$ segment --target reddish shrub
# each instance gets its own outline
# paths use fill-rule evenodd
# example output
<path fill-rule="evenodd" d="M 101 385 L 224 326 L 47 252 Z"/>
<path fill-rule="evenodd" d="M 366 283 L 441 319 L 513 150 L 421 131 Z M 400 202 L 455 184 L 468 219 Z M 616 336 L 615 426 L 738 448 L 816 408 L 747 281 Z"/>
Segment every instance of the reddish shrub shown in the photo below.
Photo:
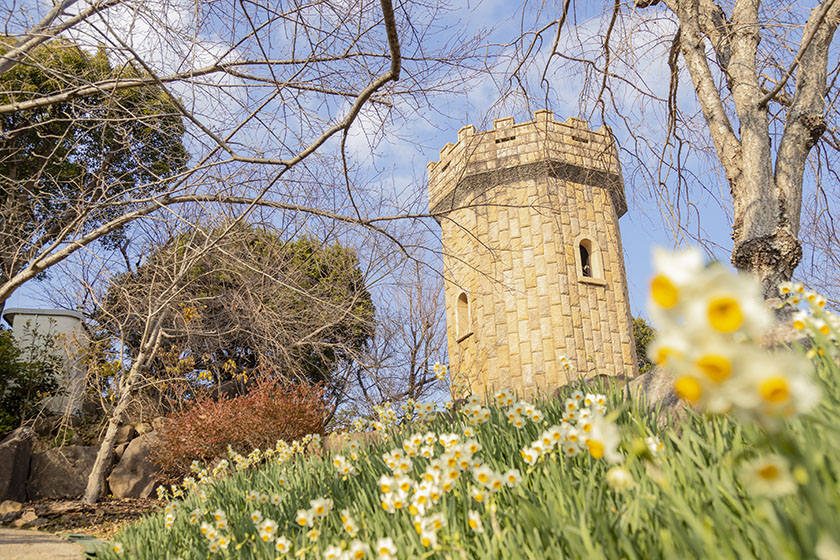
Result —
<path fill-rule="evenodd" d="M 191 461 L 196 460 L 206 463 L 226 455 L 227 446 L 244 455 L 256 448 L 264 450 L 275 445 L 277 440 L 292 441 L 310 433 L 323 434 L 325 411 L 322 387 L 298 384 L 263 381 L 245 395 L 217 400 L 203 398 L 187 409 L 169 416 L 170 421 L 158 431 L 158 439 L 150 454 L 150 458 L 162 471 L 161 479 L 169 483 L 188 474 Z"/>

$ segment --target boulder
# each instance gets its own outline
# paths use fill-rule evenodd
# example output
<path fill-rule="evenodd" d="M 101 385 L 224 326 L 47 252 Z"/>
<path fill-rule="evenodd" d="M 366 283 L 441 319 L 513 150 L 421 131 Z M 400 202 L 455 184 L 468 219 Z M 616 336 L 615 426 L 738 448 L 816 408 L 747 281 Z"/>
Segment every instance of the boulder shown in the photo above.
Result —
<path fill-rule="evenodd" d="M 9 500 L 4 500 L 0 505 L 0 515 L 3 515 L 14 512 L 18 512 L 22 510 L 22 505 L 20 502 Z"/>
<path fill-rule="evenodd" d="M 126 443 L 132 440 L 136 436 L 136 432 L 135 427 L 129 424 L 124 424 L 126 425 L 122 425 L 118 428 L 116 438 L 114 444 L 121 444 Z"/>
<path fill-rule="evenodd" d="M 680 402 L 673 388 L 673 381 L 671 375 L 663 368 L 655 367 L 647 372 L 636 377 L 629 382 L 629 386 L 630 394 L 638 399 L 643 399 L 648 408 L 656 408 L 657 406 L 668 407 L 672 407 Z"/>
<path fill-rule="evenodd" d="M 114 456 L 117 461 L 122 458 L 123 455 L 129 444 L 129 442 L 125 442 L 115 446 L 114 452 Z"/>
<path fill-rule="evenodd" d="M 48 518 L 61 516 L 66 514 L 75 513 L 92 510 L 92 506 L 86 505 L 81 499 L 76 501 L 48 501 L 34 504 L 34 512 L 40 517 L 44 517 Z"/>
<path fill-rule="evenodd" d="M 166 427 L 169 421 L 169 419 L 165 417 L 156 417 L 151 420 L 151 425 L 156 432 Z"/>
<path fill-rule="evenodd" d="M 10 525 L 16 520 L 20 517 L 21 513 L 20 511 L 14 511 L 4 514 L 0 514 L 0 526 L 5 525 Z"/>
<path fill-rule="evenodd" d="M 30 509 L 24 512 L 19 518 L 14 521 L 12 525 L 17 528 L 22 528 L 39 519 L 34 510 Z"/>
<path fill-rule="evenodd" d="M 149 433 L 153 431 L 151 424 L 144 422 L 136 424 L 135 429 L 138 435 L 143 435 Z"/>
<path fill-rule="evenodd" d="M 33 423 L 32 427 L 37 435 L 43 437 L 51 437 L 54 435 L 61 423 L 62 417 L 60 416 L 39 416 Z"/>
<path fill-rule="evenodd" d="M 661 426 L 670 425 L 684 417 L 687 409 L 685 404 L 677 395 L 673 387 L 673 377 L 663 368 L 655 367 L 644 374 L 637 376 L 628 383 L 628 389 L 631 397 L 644 403 L 649 410 L 659 410 L 658 422 Z"/>
<path fill-rule="evenodd" d="M 129 443 L 120 460 L 113 470 L 108 480 L 112 494 L 118 498 L 147 498 L 151 496 L 158 484 L 156 477 L 158 470 L 148 457 L 152 447 L 156 442 L 157 436 L 153 431 L 137 437 Z"/>
<path fill-rule="evenodd" d="M 44 498 L 58 499 L 63 498 L 77 498 L 83 496 L 98 450 L 98 446 L 68 446 L 52 449 L 32 455 L 30 475 L 26 485 L 28 498 L 32 500 Z"/>
<path fill-rule="evenodd" d="M 30 470 L 31 451 L 35 437 L 33 430 L 26 426 L 15 429 L 0 444 L 0 500 L 12 500 L 22 502 L 26 500 L 26 483 Z"/>

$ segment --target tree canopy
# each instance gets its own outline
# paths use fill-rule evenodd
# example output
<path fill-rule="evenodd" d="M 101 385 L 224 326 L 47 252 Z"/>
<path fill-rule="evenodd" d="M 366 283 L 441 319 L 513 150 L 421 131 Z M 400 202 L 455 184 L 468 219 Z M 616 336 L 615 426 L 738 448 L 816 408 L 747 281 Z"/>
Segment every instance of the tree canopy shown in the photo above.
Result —
<path fill-rule="evenodd" d="M 0 254 L 0 280 L 6 281 L 28 265 L 36 255 L 71 232 L 84 233 L 131 210 L 137 202 L 162 190 L 167 180 L 182 170 L 189 157 L 181 139 L 185 130 L 172 99 L 161 89 L 155 86 L 111 91 L 104 90 L 94 95 L 77 98 L 72 95 L 72 88 L 119 76 L 124 78 L 141 74 L 130 66 L 112 67 L 103 49 L 92 55 L 69 40 L 57 39 L 30 52 L 31 63 L 17 65 L 0 76 L 0 104 L 23 104 L 51 92 L 68 93 L 58 102 L 0 115 Z M 99 240 L 113 245 L 122 239 L 121 227 Z M 0 56 L 14 43 L 10 38 L 0 37 Z"/>
<path fill-rule="evenodd" d="M 170 312 L 164 327 L 165 336 L 151 367 L 155 376 L 175 371 L 213 382 L 259 375 L 331 384 L 334 370 L 353 361 L 367 345 L 374 330 L 374 308 L 354 251 L 338 242 L 326 243 L 309 236 L 287 239 L 267 228 L 245 225 L 226 225 L 195 229 L 178 234 L 167 243 L 154 249 L 144 264 L 134 271 L 114 278 L 96 318 L 106 335 L 121 337 L 131 350 L 138 345 L 142 336 L 144 302 L 167 275 L 167 271 L 187 261 L 189 266 L 176 294 L 168 302 Z M 206 239 L 220 239 L 209 249 L 196 254 L 196 247 L 207 247 Z"/>

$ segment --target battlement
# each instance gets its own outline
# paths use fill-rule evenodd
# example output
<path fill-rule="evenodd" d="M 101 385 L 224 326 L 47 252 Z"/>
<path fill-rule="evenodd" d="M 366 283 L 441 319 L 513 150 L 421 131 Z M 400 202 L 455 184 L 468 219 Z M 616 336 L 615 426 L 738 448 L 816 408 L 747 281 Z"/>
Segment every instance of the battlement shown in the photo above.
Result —
<path fill-rule="evenodd" d="M 572 117 L 563 122 L 555 121 L 551 110 L 537 110 L 533 121 L 516 124 L 513 117 L 496 119 L 492 130 L 476 132 L 473 125 L 464 126 L 458 132 L 458 142 L 446 144 L 440 152 L 440 161 L 428 163 L 430 209 L 434 213 L 457 207 L 464 184 L 471 178 L 483 177 L 493 182 L 492 174 L 503 170 L 520 169 L 538 170 L 552 176 L 609 189 L 618 217 L 627 211 L 623 182 L 615 144 L 610 128 L 603 126 L 594 131 L 588 128 L 586 121 Z"/>

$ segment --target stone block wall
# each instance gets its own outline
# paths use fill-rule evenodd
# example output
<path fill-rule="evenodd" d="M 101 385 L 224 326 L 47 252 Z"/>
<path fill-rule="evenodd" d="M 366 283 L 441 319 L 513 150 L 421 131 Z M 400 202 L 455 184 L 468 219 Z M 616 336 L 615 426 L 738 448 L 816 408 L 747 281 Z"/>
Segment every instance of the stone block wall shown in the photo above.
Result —
<path fill-rule="evenodd" d="M 526 395 L 548 391 L 574 378 L 603 374 L 635 375 L 636 363 L 618 219 L 627 209 L 615 144 L 608 128 L 590 131 L 584 121 L 572 118 L 561 124 L 547 111 L 537 111 L 533 122 L 515 124 L 513 118 L 496 119 L 493 130 L 477 133 L 471 125 L 460 129 L 457 143 L 444 146 L 440 161 L 428 165 L 430 207 L 442 227 L 450 367 L 453 384 L 462 375 L 470 392 L 479 395 L 506 386 Z M 584 277 L 579 246 L 582 242 L 592 249 L 592 277 Z M 572 367 L 566 371 L 560 364 L 560 357 L 566 354 Z M 467 298 L 466 321 L 457 300 Z"/>

